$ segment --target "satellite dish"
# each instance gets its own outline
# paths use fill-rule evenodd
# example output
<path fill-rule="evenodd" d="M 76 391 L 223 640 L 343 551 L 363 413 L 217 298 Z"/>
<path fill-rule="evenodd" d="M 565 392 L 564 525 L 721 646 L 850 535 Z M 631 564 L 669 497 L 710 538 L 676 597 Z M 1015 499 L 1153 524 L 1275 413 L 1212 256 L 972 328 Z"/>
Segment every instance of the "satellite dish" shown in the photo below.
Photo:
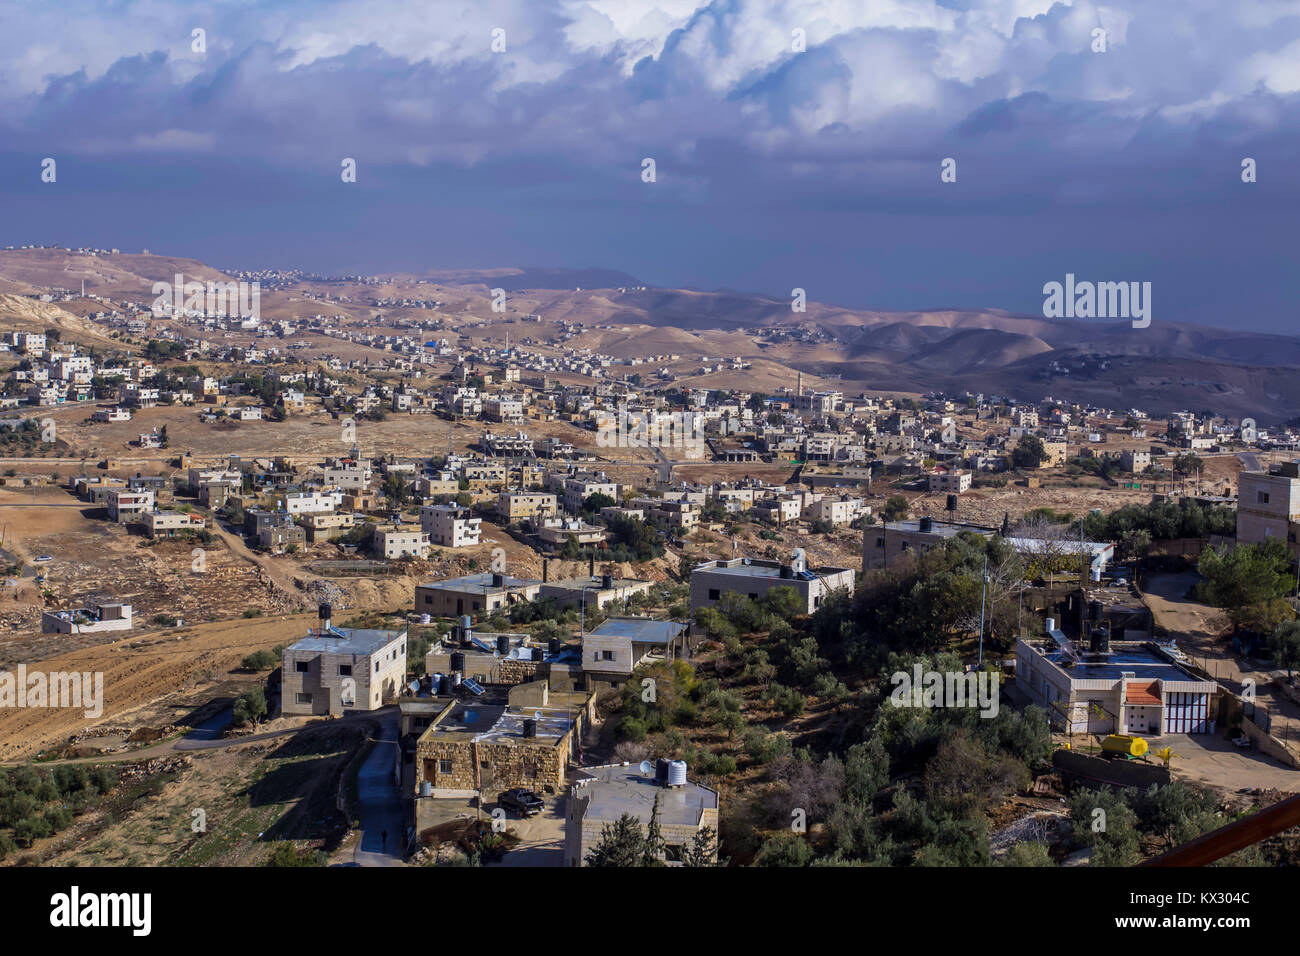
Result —
<path fill-rule="evenodd" d="M 650 776 L 653 772 L 654 768 L 652 764 L 649 760 L 643 760 L 638 767 L 643 776 Z"/>

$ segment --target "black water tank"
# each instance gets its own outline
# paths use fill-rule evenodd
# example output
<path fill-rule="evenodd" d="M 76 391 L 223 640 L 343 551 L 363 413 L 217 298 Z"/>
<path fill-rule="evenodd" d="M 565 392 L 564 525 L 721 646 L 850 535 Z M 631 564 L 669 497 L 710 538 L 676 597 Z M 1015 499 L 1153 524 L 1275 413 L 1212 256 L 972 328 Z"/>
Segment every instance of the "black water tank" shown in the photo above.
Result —
<path fill-rule="evenodd" d="M 656 760 L 655 771 L 655 779 L 658 784 L 665 786 L 667 785 L 670 760 L 666 758 L 660 758 Z"/>
<path fill-rule="evenodd" d="M 526 718 L 523 722 L 523 736 L 529 738 L 536 737 L 536 721 L 532 718 Z"/>
<path fill-rule="evenodd" d="M 532 649 L 532 660 L 535 662 L 540 662 L 544 660 L 545 656 L 545 652 L 543 648 L 539 646 L 534 646 Z"/>
<path fill-rule="evenodd" d="M 562 641 L 558 638 L 553 637 L 548 640 L 548 652 L 552 654 L 558 654 L 562 646 Z"/>
<path fill-rule="evenodd" d="M 948 494 L 947 499 L 946 510 L 953 512 L 958 511 L 958 495 L 954 494 Z"/>
<path fill-rule="evenodd" d="M 450 656 L 450 669 L 454 672 L 458 672 L 463 673 L 465 669 L 465 655 L 461 652 L 453 652 Z"/>
<path fill-rule="evenodd" d="M 607 590 L 612 589 L 613 585 L 613 575 L 606 574 L 601 577 L 601 585 L 602 589 Z"/>
<path fill-rule="evenodd" d="M 1101 620 L 1103 606 L 1101 602 L 1093 600 L 1089 605 L 1089 619 L 1094 622 L 1097 622 Z"/>
<path fill-rule="evenodd" d="M 503 657 L 508 655 L 510 650 L 510 638 L 506 635 L 502 634 L 497 636 L 496 643 L 497 652 Z"/>
<path fill-rule="evenodd" d="M 493 587 L 503 587 L 505 582 L 505 578 L 503 574 L 497 573 L 493 573 L 491 577 L 491 583 Z"/>
<path fill-rule="evenodd" d="M 1110 629 L 1108 625 L 1102 624 L 1097 627 L 1095 633 L 1095 638 L 1096 648 L 1099 653 L 1105 653 L 1109 652 L 1110 636 Z"/>
<path fill-rule="evenodd" d="M 793 577 L 793 568 L 788 565 L 782 565 L 780 568 L 780 578 L 785 579 L 789 579 Z"/>

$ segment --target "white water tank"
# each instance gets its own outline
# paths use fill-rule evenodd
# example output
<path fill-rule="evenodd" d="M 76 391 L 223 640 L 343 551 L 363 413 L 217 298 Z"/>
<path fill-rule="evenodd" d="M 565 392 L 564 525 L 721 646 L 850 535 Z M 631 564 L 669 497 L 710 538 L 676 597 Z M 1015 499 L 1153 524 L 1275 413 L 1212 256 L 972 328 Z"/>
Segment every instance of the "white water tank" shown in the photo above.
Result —
<path fill-rule="evenodd" d="M 683 761 L 669 761 L 668 770 L 667 786 L 672 787 L 685 787 L 687 780 L 687 764 Z"/>

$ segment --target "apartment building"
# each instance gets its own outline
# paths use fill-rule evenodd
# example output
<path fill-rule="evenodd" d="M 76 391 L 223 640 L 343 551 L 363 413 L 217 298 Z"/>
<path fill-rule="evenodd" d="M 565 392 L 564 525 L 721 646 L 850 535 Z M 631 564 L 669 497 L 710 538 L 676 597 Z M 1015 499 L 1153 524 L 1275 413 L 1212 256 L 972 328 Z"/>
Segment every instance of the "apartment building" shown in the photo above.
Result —
<path fill-rule="evenodd" d="M 321 492 L 298 492 L 285 494 L 281 500 L 282 509 L 291 516 L 295 516 L 311 514 L 326 514 L 334 512 L 336 508 L 336 498 L 334 494 Z"/>
<path fill-rule="evenodd" d="M 386 559 L 397 559 L 405 557 L 427 558 L 431 549 L 430 534 L 423 530 L 416 530 L 404 527 L 383 526 L 375 528 L 372 539 L 372 551 L 376 556 Z"/>
<path fill-rule="evenodd" d="M 1244 544 L 1260 543 L 1271 538 L 1283 541 L 1294 556 L 1300 557 L 1297 533 L 1300 529 L 1300 460 L 1273 465 L 1268 472 L 1241 472 L 1238 477 L 1238 501 L 1236 531 L 1237 541 Z"/>
<path fill-rule="evenodd" d="M 596 476 L 572 477 L 565 479 L 563 490 L 563 501 L 565 510 L 572 513 L 580 510 L 587 498 L 594 494 L 607 495 L 615 501 L 619 501 L 619 487 L 617 482 L 611 481 L 602 474 Z"/>
<path fill-rule="evenodd" d="M 973 477 L 970 471 L 962 469 L 945 470 L 940 469 L 928 474 L 927 486 L 930 493 L 961 494 L 971 489 Z"/>
<path fill-rule="evenodd" d="M 1137 474 L 1142 472 L 1151 466 L 1152 462 L 1151 452 L 1134 449 L 1125 449 L 1120 456 L 1120 463 L 1124 470 Z"/>
<path fill-rule="evenodd" d="M 831 497 L 827 496 L 814 501 L 805 509 L 804 517 L 811 521 L 825 521 L 838 527 L 848 525 L 865 513 L 869 513 L 870 509 L 866 508 L 863 499 L 851 497 Z"/>
<path fill-rule="evenodd" d="M 147 514 L 155 510 L 155 493 L 151 490 L 130 490 L 115 488 L 109 490 L 104 499 L 109 519 L 119 523 L 128 523 L 142 519 Z"/>
<path fill-rule="evenodd" d="M 536 516 L 554 516 L 558 510 L 557 496 L 551 493 L 533 492 L 503 491 L 498 494 L 497 503 L 497 511 L 508 523 Z"/>
<path fill-rule="evenodd" d="M 481 529 L 481 519 L 472 516 L 470 509 L 456 505 L 423 505 L 420 512 L 421 527 L 428 535 L 429 541 L 434 545 L 453 548 L 479 545 Z"/>

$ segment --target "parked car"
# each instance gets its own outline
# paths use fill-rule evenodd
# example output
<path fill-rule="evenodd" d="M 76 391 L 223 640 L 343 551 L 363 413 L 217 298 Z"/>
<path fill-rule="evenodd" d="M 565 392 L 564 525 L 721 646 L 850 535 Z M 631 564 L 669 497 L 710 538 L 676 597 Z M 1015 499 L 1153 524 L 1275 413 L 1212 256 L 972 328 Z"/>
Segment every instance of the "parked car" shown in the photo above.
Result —
<path fill-rule="evenodd" d="M 498 805 L 507 810 L 516 812 L 522 817 L 530 817 L 541 813 L 545 808 L 544 802 L 537 794 L 530 790 L 521 788 L 513 788 L 500 794 L 498 800 Z"/>

